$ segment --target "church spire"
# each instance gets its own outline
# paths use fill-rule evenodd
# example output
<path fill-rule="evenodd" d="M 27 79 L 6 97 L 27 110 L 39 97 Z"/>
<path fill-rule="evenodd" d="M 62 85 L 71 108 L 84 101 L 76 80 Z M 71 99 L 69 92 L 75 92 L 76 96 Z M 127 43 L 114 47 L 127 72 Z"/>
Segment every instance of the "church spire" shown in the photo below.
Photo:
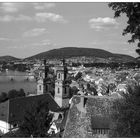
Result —
<path fill-rule="evenodd" d="M 46 60 L 44 58 L 44 62 L 45 72 L 45 80 L 48 76 L 49 68 L 47 64 L 46 66 Z"/>
<path fill-rule="evenodd" d="M 64 68 L 64 82 L 66 80 L 68 71 L 67 66 L 65 60 L 65 58 L 64 58 L 60 61 L 62 61 L 62 64 Z"/>
<path fill-rule="evenodd" d="M 69 107 L 69 101 L 70 87 L 67 83 L 66 85 L 67 72 L 68 73 L 67 67 L 65 61 L 65 59 L 63 59 L 61 60 L 62 64 L 58 70 L 56 72 L 57 77 L 56 75 L 55 86 L 55 100 L 60 107 L 65 108 Z"/>

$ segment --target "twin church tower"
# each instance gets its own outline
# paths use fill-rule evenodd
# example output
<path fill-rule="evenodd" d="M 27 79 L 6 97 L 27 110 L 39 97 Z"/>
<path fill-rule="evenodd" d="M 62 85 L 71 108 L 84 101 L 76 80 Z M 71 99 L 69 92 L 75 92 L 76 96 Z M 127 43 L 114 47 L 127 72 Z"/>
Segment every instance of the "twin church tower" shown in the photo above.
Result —
<path fill-rule="evenodd" d="M 46 60 L 44 60 L 44 65 L 45 69 L 44 76 L 40 74 L 39 73 L 39 78 L 37 82 L 37 95 L 46 94 L 46 93 L 50 93 L 50 90 L 51 92 L 53 87 L 54 89 L 54 93 L 55 91 L 54 98 L 54 99 L 58 105 L 62 108 L 65 108 L 69 106 L 69 102 L 70 88 L 68 81 L 67 83 L 67 78 L 68 70 L 64 59 L 63 58 L 62 64 L 58 67 L 57 68 L 56 72 L 55 87 L 51 85 L 53 84 L 51 79 L 48 77 L 49 67 L 46 63 Z"/>

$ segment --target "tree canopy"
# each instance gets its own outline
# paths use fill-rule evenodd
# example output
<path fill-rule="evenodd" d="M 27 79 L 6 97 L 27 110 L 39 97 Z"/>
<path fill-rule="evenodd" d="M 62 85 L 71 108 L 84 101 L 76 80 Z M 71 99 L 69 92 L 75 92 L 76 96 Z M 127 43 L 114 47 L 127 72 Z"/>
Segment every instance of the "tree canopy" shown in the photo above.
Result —
<path fill-rule="evenodd" d="M 48 105 L 49 104 L 44 101 L 40 101 L 36 104 L 32 104 L 26 112 L 24 116 L 24 117 L 23 121 L 18 123 L 19 127 L 20 128 L 15 131 L 11 131 L 1 136 L 4 138 L 22 138 L 37 137 L 41 138 L 42 137 L 50 137 L 50 135 L 49 136 L 48 131 L 50 127 L 53 115 L 49 113 Z M 55 137 L 55 135 L 51 135 L 53 137 Z"/>
<path fill-rule="evenodd" d="M 129 94 L 124 95 L 124 99 L 118 100 L 117 100 L 113 106 L 114 110 L 112 113 L 111 117 L 114 123 L 112 126 L 110 134 L 111 137 L 136 137 L 140 137 L 140 87 L 135 87 L 134 91 L 133 89 L 129 87 Z"/>
<path fill-rule="evenodd" d="M 4 92 L 0 93 L 0 102 L 3 102 L 9 99 L 11 99 L 19 97 L 25 97 L 26 95 L 24 91 L 25 90 L 21 88 L 19 91 L 14 89 L 13 89 L 9 91 L 7 92 L 9 93 Z"/>
<path fill-rule="evenodd" d="M 14 89 L 13 89 L 9 91 L 7 95 L 8 99 L 10 99 L 20 97 L 25 97 L 25 93 L 23 89 L 21 89 L 18 91 Z"/>
<path fill-rule="evenodd" d="M 24 118 L 23 122 L 20 126 L 19 128 L 22 133 L 23 136 L 26 137 L 47 137 L 49 136 L 48 133 L 47 133 L 50 127 L 52 119 L 52 115 L 49 113 L 48 104 L 45 102 L 41 102 L 40 100 L 37 105 L 33 105 L 31 110 L 27 111 Z"/>
<path fill-rule="evenodd" d="M 138 45 L 138 49 L 136 49 L 136 51 L 140 56 L 140 3 L 134 2 L 115 2 L 113 3 L 109 3 L 109 7 L 110 7 L 115 11 L 114 16 L 116 18 L 121 16 L 121 14 L 126 14 L 127 18 L 128 16 L 127 26 L 123 31 L 122 35 L 131 34 L 131 39 L 127 41 L 130 43 L 134 43 L 135 41 Z"/>

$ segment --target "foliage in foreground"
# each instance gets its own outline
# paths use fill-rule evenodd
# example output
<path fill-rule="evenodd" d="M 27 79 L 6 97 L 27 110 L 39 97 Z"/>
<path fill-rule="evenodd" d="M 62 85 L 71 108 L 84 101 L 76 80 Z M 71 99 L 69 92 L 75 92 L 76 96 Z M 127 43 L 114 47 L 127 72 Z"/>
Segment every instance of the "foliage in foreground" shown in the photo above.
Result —
<path fill-rule="evenodd" d="M 115 104 L 113 105 L 114 111 L 111 116 L 112 116 L 112 121 L 114 122 L 111 129 L 110 133 L 110 137 L 136 137 L 140 137 L 140 87 L 135 87 L 135 90 L 133 90 L 129 89 L 129 94 L 125 95 L 124 99 L 120 100 L 116 100 Z"/>
<path fill-rule="evenodd" d="M 49 113 L 48 104 L 45 102 L 39 102 L 38 105 L 34 105 L 31 110 L 27 112 L 25 116 L 22 124 L 21 124 L 19 129 L 20 129 L 24 136 L 25 137 L 47 137 L 49 136 L 48 133 L 47 133 L 50 127 L 52 119 L 52 115 Z"/>
<path fill-rule="evenodd" d="M 130 43 L 132 42 L 133 44 L 134 42 L 138 43 L 138 45 L 139 49 L 136 49 L 136 51 L 140 56 L 140 19 L 139 21 L 140 13 L 140 3 L 136 2 L 115 2 L 113 3 L 109 3 L 109 7 L 111 7 L 113 11 L 114 9 L 115 14 L 114 12 L 114 17 L 118 17 L 122 14 L 126 14 L 126 15 L 128 19 L 127 23 L 127 27 L 123 30 L 123 35 L 130 34 L 131 34 L 131 39 L 127 41 Z"/>

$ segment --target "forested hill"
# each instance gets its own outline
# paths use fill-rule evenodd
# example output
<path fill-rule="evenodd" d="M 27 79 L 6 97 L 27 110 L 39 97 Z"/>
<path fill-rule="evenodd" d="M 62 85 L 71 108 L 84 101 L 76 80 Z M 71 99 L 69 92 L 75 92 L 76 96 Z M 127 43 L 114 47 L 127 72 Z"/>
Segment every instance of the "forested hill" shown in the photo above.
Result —
<path fill-rule="evenodd" d="M 84 48 L 70 47 L 66 47 L 64 48 L 54 49 L 49 51 L 43 52 L 33 56 L 26 58 L 27 59 L 54 59 L 65 58 L 78 57 L 83 56 L 88 57 L 92 57 L 107 58 L 111 57 L 115 58 L 119 58 L 131 60 L 135 59 L 131 56 L 122 54 L 114 54 L 110 52 L 104 50 L 92 48 Z"/>
<path fill-rule="evenodd" d="M 20 60 L 20 59 L 15 57 L 6 55 L 7 56 L 0 56 L 0 61 L 7 61 L 5 62 L 9 61 L 13 61 Z"/>

